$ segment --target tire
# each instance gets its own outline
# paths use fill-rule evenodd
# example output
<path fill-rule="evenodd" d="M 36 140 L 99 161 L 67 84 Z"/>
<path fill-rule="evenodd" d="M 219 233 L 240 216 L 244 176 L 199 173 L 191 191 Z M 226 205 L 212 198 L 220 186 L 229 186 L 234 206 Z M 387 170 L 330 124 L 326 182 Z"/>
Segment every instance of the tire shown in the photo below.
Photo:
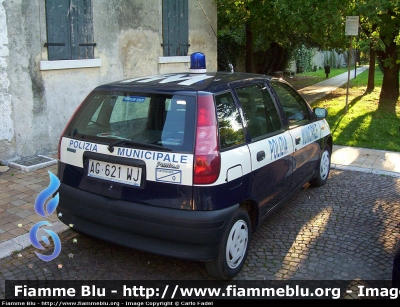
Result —
<path fill-rule="evenodd" d="M 318 172 L 316 177 L 309 182 L 313 186 L 319 187 L 325 185 L 328 179 L 330 170 L 331 162 L 331 151 L 328 145 L 327 145 L 322 153 L 319 163 L 319 165 Z"/>
<path fill-rule="evenodd" d="M 228 280 L 234 277 L 239 273 L 243 266 L 247 257 L 249 245 L 251 238 L 251 230 L 250 219 L 247 212 L 240 207 L 231 220 L 226 228 L 222 238 L 222 241 L 219 248 L 218 255 L 215 259 L 205 262 L 207 272 L 213 277 L 219 280 Z"/>

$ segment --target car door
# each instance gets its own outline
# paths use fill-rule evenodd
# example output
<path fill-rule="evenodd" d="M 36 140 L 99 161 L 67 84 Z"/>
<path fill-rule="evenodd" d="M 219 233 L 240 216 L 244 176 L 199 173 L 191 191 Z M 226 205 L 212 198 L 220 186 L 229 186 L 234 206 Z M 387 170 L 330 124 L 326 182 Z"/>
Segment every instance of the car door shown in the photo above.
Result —
<path fill-rule="evenodd" d="M 278 98 L 288 120 L 288 133 L 289 133 L 293 143 L 292 162 L 293 160 L 293 175 L 291 189 L 293 189 L 302 185 L 309 181 L 318 164 L 320 152 L 320 148 L 318 143 L 319 135 L 319 130 L 317 124 L 312 118 L 312 112 L 310 108 L 303 98 L 289 85 L 283 82 L 277 80 L 270 82 Z"/>
<path fill-rule="evenodd" d="M 269 91 L 264 82 L 260 81 L 260 83 L 234 89 L 240 106 L 246 133 L 246 141 L 251 155 L 252 175 L 252 183 L 258 191 L 258 198 L 256 200 L 260 206 L 260 214 L 261 218 L 280 202 L 285 196 L 291 185 L 291 175 L 293 162 L 290 154 L 293 150 L 292 145 L 291 135 L 283 130 L 279 113 Z"/>

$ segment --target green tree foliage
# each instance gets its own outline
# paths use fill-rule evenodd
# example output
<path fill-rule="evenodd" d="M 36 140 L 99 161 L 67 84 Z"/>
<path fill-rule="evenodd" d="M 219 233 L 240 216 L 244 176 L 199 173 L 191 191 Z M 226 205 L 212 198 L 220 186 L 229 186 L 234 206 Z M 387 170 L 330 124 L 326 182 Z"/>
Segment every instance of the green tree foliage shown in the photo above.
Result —
<path fill-rule="evenodd" d="M 257 58 L 256 65 L 246 65 L 246 71 L 253 72 L 265 72 L 262 66 L 267 66 L 266 70 L 283 69 L 287 62 L 286 58 L 278 57 L 286 54 L 289 58 L 293 52 L 303 46 L 330 49 L 338 47 L 343 47 L 345 40 L 344 36 L 339 34 L 334 30 L 338 27 L 343 28 L 343 19 L 336 7 L 348 2 L 343 0 L 284 0 L 218 0 L 218 24 L 219 34 L 224 34 L 226 38 L 231 36 L 233 44 L 240 45 L 242 49 L 239 54 L 246 57 L 246 63 L 254 62 L 248 58 Z M 279 65 L 273 65 L 278 59 Z"/>
<path fill-rule="evenodd" d="M 305 46 L 301 46 L 301 47 L 295 50 L 294 53 L 294 58 L 298 60 L 297 61 L 296 66 L 300 68 L 301 68 L 302 72 L 312 71 L 312 65 L 311 63 L 313 55 L 312 49 L 306 48 Z"/>
<path fill-rule="evenodd" d="M 266 72 L 284 68 L 288 58 L 292 56 L 293 52 L 300 49 L 303 45 L 308 48 L 314 47 L 323 50 L 337 49 L 342 50 L 349 48 L 349 39 L 345 34 L 345 26 L 346 16 L 359 15 L 361 28 L 360 39 L 365 40 L 377 54 L 383 65 L 384 73 L 381 96 L 381 100 L 387 100 L 396 101 L 399 95 L 399 54 L 400 38 L 399 34 L 400 0 L 217 0 L 219 37 L 223 34 L 225 47 L 232 51 L 237 52 L 238 57 L 244 56 L 246 60 L 246 71 L 253 72 Z"/>
<path fill-rule="evenodd" d="M 354 11 L 360 15 L 361 37 L 364 40 L 369 42 L 373 53 L 376 52 L 384 74 L 380 96 L 380 101 L 396 102 L 399 96 L 399 79 L 400 59 L 399 55 L 400 51 L 400 36 L 399 32 L 400 26 L 400 0 L 357 0 Z"/>

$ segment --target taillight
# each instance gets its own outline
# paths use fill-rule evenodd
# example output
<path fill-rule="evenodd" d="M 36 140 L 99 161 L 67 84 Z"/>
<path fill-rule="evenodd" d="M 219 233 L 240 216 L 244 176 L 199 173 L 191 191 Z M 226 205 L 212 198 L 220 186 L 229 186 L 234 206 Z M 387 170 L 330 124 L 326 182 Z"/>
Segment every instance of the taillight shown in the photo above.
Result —
<path fill-rule="evenodd" d="M 219 175 L 221 163 L 219 150 L 218 133 L 218 128 L 213 97 L 214 96 L 208 95 L 198 96 L 197 113 L 197 117 L 194 165 L 194 184 L 210 184 L 216 181 Z"/>

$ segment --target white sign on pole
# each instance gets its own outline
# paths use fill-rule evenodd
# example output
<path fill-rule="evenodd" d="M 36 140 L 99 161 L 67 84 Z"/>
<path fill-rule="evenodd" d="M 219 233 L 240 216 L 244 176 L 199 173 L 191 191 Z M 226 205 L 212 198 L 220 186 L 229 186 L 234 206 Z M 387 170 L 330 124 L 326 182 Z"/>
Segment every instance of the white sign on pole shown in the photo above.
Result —
<path fill-rule="evenodd" d="M 348 36 L 356 36 L 358 35 L 359 23 L 359 16 L 346 16 L 345 35 Z"/>

